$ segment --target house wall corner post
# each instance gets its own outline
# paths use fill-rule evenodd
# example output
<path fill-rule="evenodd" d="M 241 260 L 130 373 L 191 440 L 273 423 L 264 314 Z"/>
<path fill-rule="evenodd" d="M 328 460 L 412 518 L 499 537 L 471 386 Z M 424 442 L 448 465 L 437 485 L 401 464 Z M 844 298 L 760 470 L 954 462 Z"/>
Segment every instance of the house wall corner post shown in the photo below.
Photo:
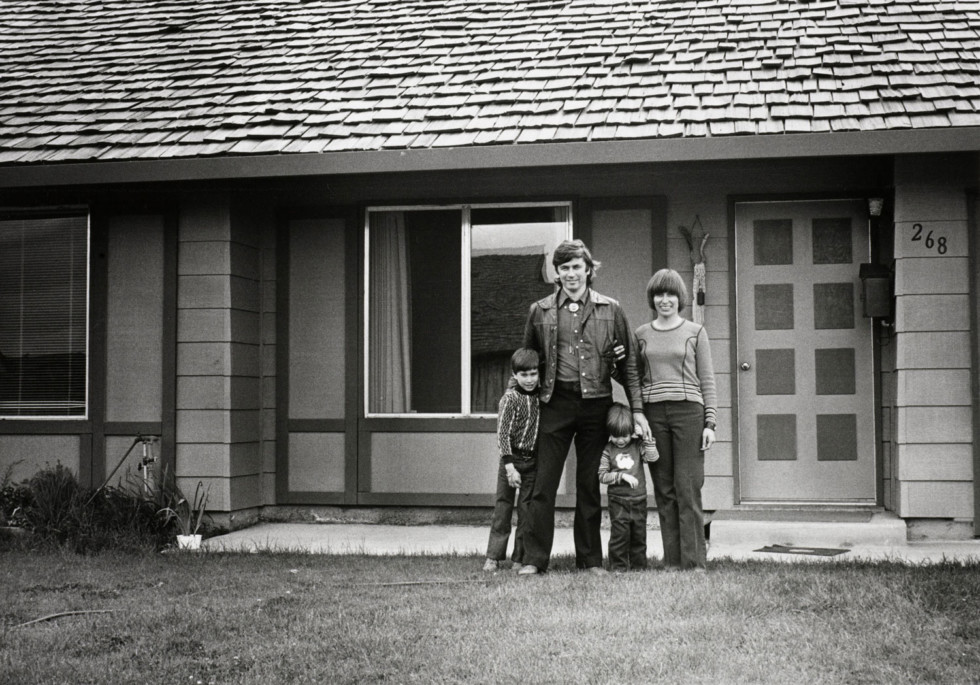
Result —
<path fill-rule="evenodd" d="M 233 210 L 232 200 L 224 194 L 187 195 L 181 199 L 179 227 L 177 310 L 177 373 L 176 470 L 181 489 L 192 491 L 198 481 L 211 485 L 210 509 L 215 512 L 233 512 L 261 505 L 261 419 L 260 243 L 255 220 Z"/>
<path fill-rule="evenodd" d="M 966 190 L 971 184 L 970 155 L 920 155 L 897 157 L 895 164 L 895 335 L 895 398 L 893 432 L 896 512 L 905 519 L 972 520 L 974 515 L 973 478 L 973 424 L 970 372 L 971 367 L 969 265 L 969 233 Z"/>

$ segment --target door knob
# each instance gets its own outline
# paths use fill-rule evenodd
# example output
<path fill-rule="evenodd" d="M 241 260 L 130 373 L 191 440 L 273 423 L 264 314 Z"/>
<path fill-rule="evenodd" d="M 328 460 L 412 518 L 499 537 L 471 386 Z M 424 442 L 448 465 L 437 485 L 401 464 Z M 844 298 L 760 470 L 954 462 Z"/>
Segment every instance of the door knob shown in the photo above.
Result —
<path fill-rule="evenodd" d="M 742 362 L 740 365 L 741 370 L 746 371 L 750 370 L 751 366 L 750 363 L 746 362 Z"/>

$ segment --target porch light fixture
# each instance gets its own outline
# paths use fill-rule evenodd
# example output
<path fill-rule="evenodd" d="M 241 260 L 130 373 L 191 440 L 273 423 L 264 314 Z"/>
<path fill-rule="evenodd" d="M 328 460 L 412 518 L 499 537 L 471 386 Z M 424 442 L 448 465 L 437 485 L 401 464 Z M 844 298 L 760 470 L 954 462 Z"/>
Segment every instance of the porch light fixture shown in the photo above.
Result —
<path fill-rule="evenodd" d="M 884 202 L 884 198 L 877 197 L 873 198 L 867 198 L 869 215 L 873 217 L 880 217 L 883 209 Z"/>

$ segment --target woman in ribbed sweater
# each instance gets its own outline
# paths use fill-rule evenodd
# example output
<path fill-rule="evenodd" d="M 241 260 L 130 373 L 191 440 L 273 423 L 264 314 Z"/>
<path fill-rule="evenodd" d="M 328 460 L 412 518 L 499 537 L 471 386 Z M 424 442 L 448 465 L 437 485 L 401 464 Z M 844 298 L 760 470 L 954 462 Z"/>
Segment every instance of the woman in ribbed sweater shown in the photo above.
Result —
<path fill-rule="evenodd" d="M 653 482 L 663 544 L 665 568 L 704 570 L 706 566 L 706 550 L 701 492 L 704 481 L 704 456 L 715 440 L 717 396 L 708 338 L 703 326 L 680 316 L 688 302 L 687 290 L 679 274 L 672 269 L 663 269 L 654 274 L 647 287 L 647 298 L 656 318 L 636 330 L 644 410 L 661 457 L 649 466 Z"/>

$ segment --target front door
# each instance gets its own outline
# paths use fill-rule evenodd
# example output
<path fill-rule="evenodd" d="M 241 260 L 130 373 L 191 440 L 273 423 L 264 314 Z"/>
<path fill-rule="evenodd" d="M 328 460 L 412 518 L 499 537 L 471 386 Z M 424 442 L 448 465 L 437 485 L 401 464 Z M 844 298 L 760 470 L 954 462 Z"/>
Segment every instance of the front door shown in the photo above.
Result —
<path fill-rule="evenodd" d="M 868 261 L 870 250 L 868 224 L 863 203 L 855 201 L 736 203 L 737 377 L 740 502 L 874 504 L 876 496 L 873 344 L 871 320 L 863 318 L 860 298 L 859 263 Z"/>

